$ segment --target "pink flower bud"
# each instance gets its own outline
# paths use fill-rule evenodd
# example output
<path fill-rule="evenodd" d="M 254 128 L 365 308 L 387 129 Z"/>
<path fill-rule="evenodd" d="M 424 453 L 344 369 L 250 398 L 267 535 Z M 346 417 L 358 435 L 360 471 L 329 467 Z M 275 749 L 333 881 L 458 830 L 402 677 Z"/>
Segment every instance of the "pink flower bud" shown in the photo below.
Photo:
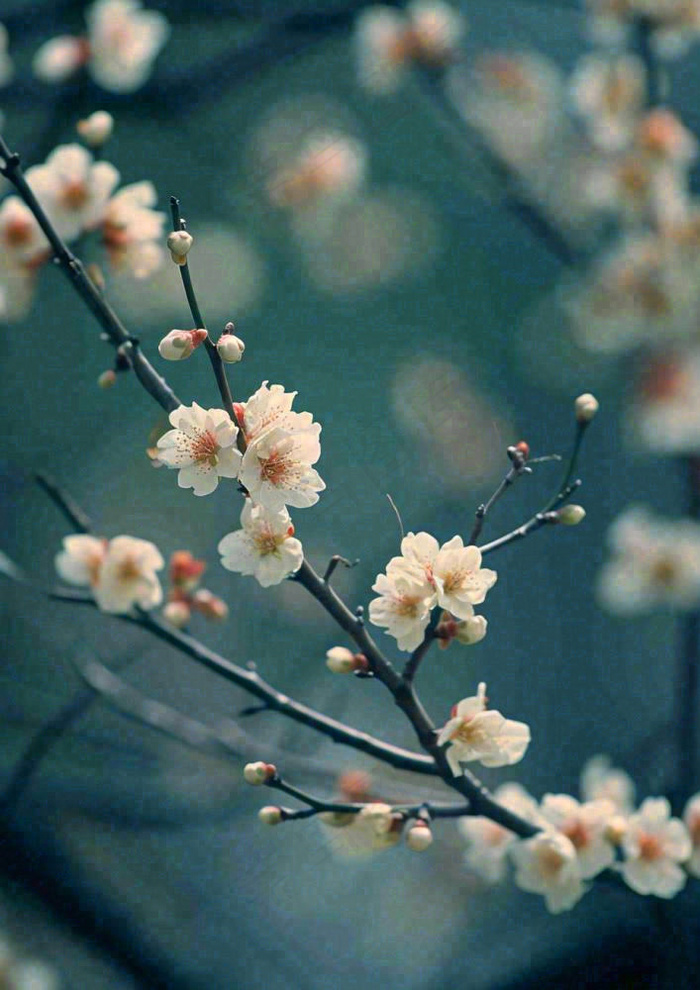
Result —
<path fill-rule="evenodd" d="M 220 621 L 224 621 L 228 616 L 229 611 L 226 602 L 206 589 L 199 589 L 194 594 L 192 598 L 192 607 L 209 619 Z"/>
<path fill-rule="evenodd" d="M 240 338 L 230 333 L 225 333 L 218 340 L 216 346 L 222 361 L 226 363 L 236 363 L 241 360 L 245 349 L 245 344 Z"/>
<path fill-rule="evenodd" d="M 170 252 L 173 262 L 181 266 L 186 264 L 186 257 L 192 247 L 193 241 L 193 236 L 183 229 L 169 233 L 167 240 L 167 246 Z"/>
<path fill-rule="evenodd" d="M 89 146 L 95 148 L 102 146 L 110 137 L 113 131 L 114 123 L 114 119 L 111 114 L 106 111 L 96 111 L 85 119 L 79 121 L 76 128 L 78 133 Z"/>
<path fill-rule="evenodd" d="M 265 806 L 258 812 L 258 817 L 261 822 L 267 825 L 276 825 L 282 822 L 283 818 L 282 812 L 280 808 L 275 806 Z"/>
<path fill-rule="evenodd" d="M 115 371 L 112 369 L 108 369 L 99 376 L 97 382 L 99 387 L 103 389 L 108 389 L 112 387 L 116 384 L 117 377 Z"/>
<path fill-rule="evenodd" d="M 170 624 L 179 629 L 185 627 L 189 621 L 191 616 L 190 609 L 185 601 L 175 600 L 167 603 L 163 609 L 163 616 Z"/>
<path fill-rule="evenodd" d="M 276 766 L 260 761 L 245 764 L 243 773 L 245 781 L 252 786 L 259 786 L 264 784 L 272 778 L 276 773 Z"/>
<path fill-rule="evenodd" d="M 176 361 L 188 358 L 192 353 L 207 337 L 207 330 L 197 329 L 186 331 L 177 329 L 173 329 L 161 340 L 158 346 L 159 355 L 167 360 Z"/>
<path fill-rule="evenodd" d="M 206 567 L 206 563 L 193 557 L 191 552 L 184 550 L 173 552 L 170 559 L 170 579 L 173 584 L 184 590 L 189 591 L 194 589 Z"/>

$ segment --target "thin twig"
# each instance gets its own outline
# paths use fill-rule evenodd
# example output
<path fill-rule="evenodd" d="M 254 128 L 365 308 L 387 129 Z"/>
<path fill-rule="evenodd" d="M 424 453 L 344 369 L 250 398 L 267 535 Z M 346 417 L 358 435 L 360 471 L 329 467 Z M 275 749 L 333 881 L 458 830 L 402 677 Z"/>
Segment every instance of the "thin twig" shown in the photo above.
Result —
<path fill-rule="evenodd" d="M 469 540 L 469 545 L 475 545 L 482 531 L 486 517 L 496 503 L 503 495 L 526 470 L 526 455 L 516 447 L 508 447 L 508 455 L 512 462 L 511 467 L 501 482 L 486 503 L 479 506 L 475 514 L 475 522 Z"/>
<path fill-rule="evenodd" d="M 49 497 L 58 507 L 77 532 L 87 534 L 92 532 L 92 524 L 90 519 L 84 511 L 66 490 L 46 474 L 38 472 L 35 476 L 36 482 Z"/>

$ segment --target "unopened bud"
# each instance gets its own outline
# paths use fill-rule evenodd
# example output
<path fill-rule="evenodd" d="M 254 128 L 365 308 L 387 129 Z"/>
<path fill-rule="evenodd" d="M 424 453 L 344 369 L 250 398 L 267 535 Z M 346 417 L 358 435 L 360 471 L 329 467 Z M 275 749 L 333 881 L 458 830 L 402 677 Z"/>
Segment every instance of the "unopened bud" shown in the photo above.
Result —
<path fill-rule="evenodd" d="M 191 234 L 183 229 L 169 233 L 167 240 L 167 246 L 170 252 L 173 262 L 181 266 L 186 264 L 186 257 L 192 246 L 193 242 L 193 238 Z"/>
<path fill-rule="evenodd" d="M 556 513 L 557 521 L 562 524 L 570 526 L 578 525 L 585 517 L 586 513 L 584 508 L 580 505 L 576 504 L 569 504 L 560 509 Z"/>
<path fill-rule="evenodd" d="M 334 828 L 341 828 L 352 824 L 356 816 L 352 813 L 329 811 L 320 813 L 318 817 L 321 822 L 327 826 Z"/>
<path fill-rule="evenodd" d="M 179 600 L 175 600 L 167 603 L 164 607 L 162 613 L 167 622 L 179 629 L 185 627 L 189 621 L 191 616 L 191 612 L 189 607 L 186 602 Z"/>
<path fill-rule="evenodd" d="M 220 621 L 224 621 L 228 616 L 229 610 L 225 601 L 206 589 L 199 589 L 194 594 L 192 598 L 192 607 L 209 619 Z"/>
<path fill-rule="evenodd" d="M 332 672 L 344 674 L 353 672 L 356 666 L 355 655 L 352 651 L 344 647 L 336 646 L 327 651 L 326 656 L 326 665 Z"/>
<path fill-rule="evenodd" d="M 580 423 L 588 423 L 594 418 L 597 413 L 599 408 L 599 404 L 596 398 L 590 393 L 586 393 L 581 395 L 575 400 L 574 407 L 576 419 Z"/>
<path fill-rule="evenodd" d="M 249 784 L 255 786 L 259 786 L 264 784 L 276 775 L 276 766 L 260 761 L 245 764 L 243 773 L 245 781 Z"/>
<path fill-rule="evenodd" d="M 456 627 L 455 638 L 464 645 L 474 645 L 485 638 L 487 631 L 487 621 L 485 617 L 480 615 L 475 615 L 459 622 Z"/>
<path fill-rule="evenodd" d="M 207 337 L 207 331 L 203 329 L 197 329 L 186 331 L 177 329 L 173 329 L 161 340 L 158 346 L 159 353 L 165 360 L 176 361 L 188 358 L 192 353 Z"/>
<path fill-rule="evenodd" d="M 409 828 L 406 834 L 406 844 L 411 850 L 419 852 L 424 851 L 429 848 L 433 841 L 433 836 L 430 828 L 425 822 L 417 822 Z"/>
<path fill-rule="evenodd" d="M 206 563 L 195 558 L 191 552 L 186 550 L 179 550 L 172 553 L 170 560 L 170 579 L 172 583 L 182 590 L 189 591 L 194 589 L 206 567 Z"/>
<path fill-rule="evenodd" d="M 111 114 L 106 111 L 96 111 L 85 119 L 79 121 L 76 128 L 78 133 L 89 146 L 94 148 L 101 147 L 111 136 L 114 126 L 114 119 Z"/>
<path fill-rule="evenodd" d="M 240 338 L 230 333 L 225 333 L 219 339 L 216 344 L 217 350 L 222 361 L 226 363 L 236 363 L 241 360 L 245 349 L 245 344 Z"/>
<path fill-rule="evenodd" d="M 282 822 L 283 818 L 282 811 L 279 807 L 273 806 L 264 806 L 258 813 L 258 817 L 261 822 L 267 825 L 276 825 Z"/>
<path fill-rule="evenodd" d="M 112 387 L 116 384 L 117 377 L 115 371 L 112 369 L 108 369 L 99 376 L 97 380 L 98 386 L 103 389 L 108 389 Z"/>

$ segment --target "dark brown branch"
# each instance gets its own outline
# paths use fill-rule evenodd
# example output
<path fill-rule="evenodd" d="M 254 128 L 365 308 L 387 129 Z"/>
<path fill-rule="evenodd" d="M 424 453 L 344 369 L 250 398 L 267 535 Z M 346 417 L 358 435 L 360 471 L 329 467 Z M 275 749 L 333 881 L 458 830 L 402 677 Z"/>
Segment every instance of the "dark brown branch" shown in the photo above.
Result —
<path fill-rule="evenodd" d="M 479 506 L 475 514 L 475 522 L 469 540 L 469 545 L 475 545 L 482 531 L 486 517 L 496 503 L 523 473 L 531 471 L 526 464 L 526 454 L 517 447 L 508 447 L 508 455 L 512 462 L 511 467 L 497 488 L 486 503 Z"/>

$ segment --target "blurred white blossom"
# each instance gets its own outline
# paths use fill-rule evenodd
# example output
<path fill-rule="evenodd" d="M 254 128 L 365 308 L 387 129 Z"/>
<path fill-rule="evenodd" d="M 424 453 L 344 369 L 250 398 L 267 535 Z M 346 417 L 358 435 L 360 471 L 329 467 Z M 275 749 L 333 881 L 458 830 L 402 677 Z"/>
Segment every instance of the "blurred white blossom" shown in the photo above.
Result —
<path fill-rule="evenodd" d="M 458 820 L 459 830 L 468 843 L 468 848 L 465 854 L 465 862 L 469 869 L 488 883 L 496 883 L 504 879 L 506 873 L 508 848 L 518 839 L 514 833 L 490 819 L 483 816 L 466 816 Z M 505 783 L 494 791 L 493 796 L 497 802 L 521 817 L 534 823 L 539 819 L 537 803 L 522 786 L 516 783 Z"/>
<path fill-rule="evenodd" d="M 617 812 L 615 805 L 609 800 L 595 800 L 581 804 L 574 798 L 565 794 L 546 794 L 541 802 L 540 811 L 543 818 L 571 841 L 578 857 L 581 876 L 584 880 L 591 879 L 612 865 L 615 859 L 615 851 L 607 836 L 608 823 L 613 819 Z"/>
<path fill-rule="evenodd" d="M 603 800 L 611 802 L 620 813 L 627 814 L 633 810 L 635 798 L 635 784 L 625 771 L 612 766 L 610 758 L 604 755 L 597 755 L 590 758 L 583 766 L 580 778 L 580 791 L 584 802 L 591 802 Z"/>
<path fill-rule="evenodd" d="M 579 862 L 574 845 L 567 837 L 557 831 L 542 831 L 530 839 L 516 841 L 508 849 L 516 869 L 514 881 L 522 889 L 529 892 L 543 894 L 549 912 L 558 913 L 572 909 L 587 890 L 582 881 Z"/>
<path fill-rule="evenodd" d="M 690 858 L 692 851 L 692 843 L 683 822 L 676 818 L 672 818 L 669 802 L 664 798 L 649 798 L 643 802 L 637 814 L 630 816 L 622 843 L 625 859 L 619 868 L 626 883 L 639 894 L 670 898 L 676 895 L 685 885 L 686 875 L 679 865 Z"/>
<path fill-rule="evenodd" d="M 101 540 L 88 535 L 77 534 L 65 538 L 63 542 L 64 550 L 56 556 L 56 569 L 63 580 L 81 587 L 89 587 L 99 608 L 106 612 L 121 614 L 129 612 L 135 604 L 144 609 L 152 609 L 162 602 L 162 589 L 156 573 L 164 566 L 163 558 L 157 548 L 151 542 L 125 535 L 116 537 L 109 541 Z"/>
<path fill-rule="evenodd" d="M 166 215 L 153 209 L 157 201 L 157 194 L 152 182 L 142 181 L 124 187 L 108 201 L 102 219 L 102 238 L 111 264 L 115 270 L 128 273 L 138 279 L 148 278 L 161 266 L 164 259 L 164 250 L 161 243 Z"/>

